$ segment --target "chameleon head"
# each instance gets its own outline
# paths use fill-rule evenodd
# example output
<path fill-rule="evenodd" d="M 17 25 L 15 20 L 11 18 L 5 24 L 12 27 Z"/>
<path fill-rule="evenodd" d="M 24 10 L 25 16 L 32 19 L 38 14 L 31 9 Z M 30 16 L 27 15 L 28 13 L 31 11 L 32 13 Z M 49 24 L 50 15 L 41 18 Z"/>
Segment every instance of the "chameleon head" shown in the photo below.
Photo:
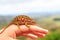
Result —
<path fill-rule="evenodd" d="M 20 16 L 17 16 L 13 19 L 12 24 L 24 25 L 35 25 L 35 21 L 31 18 L 27 16 L 23 15 L 18 15 Z"/>

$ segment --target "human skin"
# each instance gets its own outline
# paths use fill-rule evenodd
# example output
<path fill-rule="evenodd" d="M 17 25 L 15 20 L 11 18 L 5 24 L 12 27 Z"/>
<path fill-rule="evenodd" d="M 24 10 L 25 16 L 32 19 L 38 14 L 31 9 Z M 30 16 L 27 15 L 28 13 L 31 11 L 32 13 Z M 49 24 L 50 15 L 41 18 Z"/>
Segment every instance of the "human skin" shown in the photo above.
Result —
<path fill-rule="evenodd" d="M 23 36 L 28 37 L 33 39 L 37 39 L 39 37 L 45 37 L 45 36 L 48 32 L 48 30 L 41 28 L 36 25 L 29 25 L 29 28 L 24 25 L 20 25 L 20 27 L 19 25 L 20 29 L 17 27 L 18 26 L 13 24 L 11 25 L 7 28 L 6 29 L 3 33 L 0 34 L 0 40 L 17 40 L 16 37 Z M 1 31 L 3 31 L 4 28 L 0 30 Z"/>

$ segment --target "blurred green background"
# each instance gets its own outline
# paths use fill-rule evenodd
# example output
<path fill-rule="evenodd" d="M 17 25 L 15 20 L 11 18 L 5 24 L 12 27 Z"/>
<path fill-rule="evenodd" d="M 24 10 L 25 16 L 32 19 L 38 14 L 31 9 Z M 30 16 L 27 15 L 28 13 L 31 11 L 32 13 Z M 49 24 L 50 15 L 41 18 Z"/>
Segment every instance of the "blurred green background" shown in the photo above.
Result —
<path fill-rule="evenodd" d="M 51 16 L 47 15 L 43 16 L 38 15 L 40 16 L 36 15 L 32 16 L 33 15 L 27 15 L 29 16 L 35 20 L 37 25 L 40 27 L 44 28 L 49 30 L 49 34 L 48 34 L 43 38 L 39 38 L 36 40 L 60 40 L 60 16 L 58 15 L 49 15 Z M 12 22 L 12 19 L 16 16 L 0 16 L 0 28 L 1 30 L 3 26 L 4 27 L 10 23 L 11 20 Z M 16 39 L 21 40 L 32 40 L 32 39 L 24 37 L 19 37 Z"/>
<path fill-rule="evenodd" d="M 60 40 L 60 0 L 0 0 L 0 29 L 1 29 L 10 23 L 15 16 L 23 14 L 23 15 L 27 15 L 34 19 L 36 22 L 36 23 L 38 26 L 49 30 L 49 34 L 48 34 L 43 38 L 39 38 L 36 40 Z M 19 37 L 16 39 L 21 40 L 32 40 L 32 39 L 24 37 Z"/>

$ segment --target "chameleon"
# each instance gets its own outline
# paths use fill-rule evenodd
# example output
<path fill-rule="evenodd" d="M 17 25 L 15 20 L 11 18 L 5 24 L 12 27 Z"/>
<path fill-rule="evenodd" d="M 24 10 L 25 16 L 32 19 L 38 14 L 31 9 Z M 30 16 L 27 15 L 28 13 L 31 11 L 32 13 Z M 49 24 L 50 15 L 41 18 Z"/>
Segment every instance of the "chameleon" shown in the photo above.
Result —
<path fill-rule="evenodd" d="M 28 24 L 29 25 L 35 25 L 36 23 L 33 19 L 25 15 L 18 15 L 20 16 L 16 16 L 5 28 L 4 26 L 4 30 L 1 32 L 0 33 L 0 34 L 4 32 L 5 29 L 9 27 L 9 26 L 13 24 L 16 25 L 17 25 L 17 26 L 20 30 L 20 27 L 18 26 L 24 25 L 29 28 Z"/>

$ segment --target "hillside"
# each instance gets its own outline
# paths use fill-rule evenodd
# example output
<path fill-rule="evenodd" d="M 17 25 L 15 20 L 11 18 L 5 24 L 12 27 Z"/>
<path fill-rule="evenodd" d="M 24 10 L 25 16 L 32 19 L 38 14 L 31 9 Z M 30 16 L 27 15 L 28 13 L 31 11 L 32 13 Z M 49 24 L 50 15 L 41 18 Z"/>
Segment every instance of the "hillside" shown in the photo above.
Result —
<path fill-rule="evenodd" d="M 34 16 L 30 15 L 31 18 L 32 16 L 33 20 L 34 18 L 37 23 L 37 25 L 41 26 L 45 28 L 46 27 L 47 29 L 47 25 L 49 27 L 60 27 L 60 21 L 54 21 L 55 18 L 60 18 L 60 16 L 59 15 L 47 16 L 49 15 L 43 16 L 42 17 L 37 15 Z M 7 25 L 14 17 L 15 16 L 0 16 L 0 27 Z M 43 25 L 42 26 L 42 24 L 43 24 Z"/>

